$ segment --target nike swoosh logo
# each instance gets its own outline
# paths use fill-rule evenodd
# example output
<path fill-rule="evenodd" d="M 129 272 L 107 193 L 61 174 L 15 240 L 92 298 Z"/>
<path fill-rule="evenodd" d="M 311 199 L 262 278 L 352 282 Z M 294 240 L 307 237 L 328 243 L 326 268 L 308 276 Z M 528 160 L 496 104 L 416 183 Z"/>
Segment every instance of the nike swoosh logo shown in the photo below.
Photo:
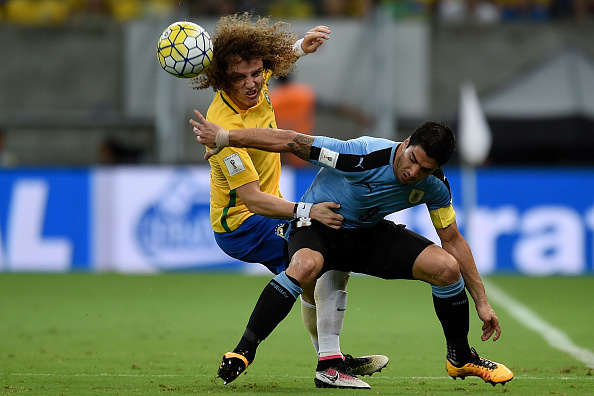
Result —
<path fill-rule="evenodd" d="M 339 375 L 337 372 L 334 376 L 330 376 L 326 374 L 322 373 L 319 374 L 319 375 L 325 378 L 334 383 L 335 382 L 338 380 L 339 376 Z"/>
<path fill-rule="evenodd" d="M 337 308 L 337 311 L 346 311 L 346 308 Z"/>

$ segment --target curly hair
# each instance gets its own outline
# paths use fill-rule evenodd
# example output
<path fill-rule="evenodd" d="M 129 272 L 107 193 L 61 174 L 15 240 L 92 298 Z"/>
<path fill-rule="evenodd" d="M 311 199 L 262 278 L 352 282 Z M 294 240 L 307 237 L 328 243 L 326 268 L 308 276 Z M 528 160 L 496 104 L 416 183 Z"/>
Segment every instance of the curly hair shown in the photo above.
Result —
<path fill-rule="evenodd" d="M 232 87 L 228 75 L 229 66 L 240 60 L 250 61 L 255 60 L 262 60 L 264 69 L 271 71 L 274 77 L 286 75 L 292 71 L 296 58 L 292 47 L 297 38 L 297 34 L 291 31 L 288 22 L 276 22 L 271 24 L 268 18 L 256 17 L 251 13 L 247 13 L 223 16 L 216 25 L 213 40 L 213 58 L 210 64 L 202 74 L 193 79 L 192 84 L 194 89 L 203 89 L 211 87 L 215 92 L 219 90 L 230 91 Z"/>

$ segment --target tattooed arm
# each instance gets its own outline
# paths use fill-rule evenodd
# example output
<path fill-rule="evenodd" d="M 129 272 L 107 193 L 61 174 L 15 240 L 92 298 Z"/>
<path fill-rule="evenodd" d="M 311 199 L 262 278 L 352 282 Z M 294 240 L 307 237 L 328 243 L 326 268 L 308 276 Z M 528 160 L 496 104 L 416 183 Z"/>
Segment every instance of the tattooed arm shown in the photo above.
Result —
<path fill-rule="evenodd" d="M 249 147 L 274 152 L 290 152 L 307 161 L 312 147 L 313 137 L 292 131 L 266 128 L 242 129 L 228 131 L 215 124 L 208 121 L 195 109 L 197 120 L 190 120 L 193 130 L 198 142 L 212 148 L 205 155 L 206 160 L 226 146 L 238 147 Z M 300 213 L 295 211 L 296 204 L 260 191 L 259 181 L 245 184 L 237 189 L 238 194 L 250 211 L 268 217 L 286 219 L 294 217 Z M 344 217 L 334 211 L 341 207 L 337 202 L 322 202 L 313 204 L 307 216 L 323 223 L 329 227 L 336 229 L 341 228 Z"/>
<path fill-rule="evenodd" d="M 271 152 L 289 152 L 306 161 L 308 161 L 314 137 L 309 135 L 301 134 L 291 130 L 287 130 L 264 128 L 238 129 L 228 131 L 213 123 L 206 120 L 199 111 L 194 110 L 197 120 L 191 119 L 190 124 L 194 127 L 193 131 L 197 138 L 198 142 L 212 149 L 205 154 L 205 160 L 217 153 L 223 148 L 228 146 L 235 147 L 245 147 L 258 149 Z"/>
<path fill-rule="evenodd" d="M 249 147 L 271 152 L 289 152 L 306 161 L 308 161 L 314 137 L 309 135 L 301 134 L 291 130 L 274 129 L 266 128 L 252 128 L 254 129 L 236 130 L 229 131 L 229 146 L 238 147 Z"/>

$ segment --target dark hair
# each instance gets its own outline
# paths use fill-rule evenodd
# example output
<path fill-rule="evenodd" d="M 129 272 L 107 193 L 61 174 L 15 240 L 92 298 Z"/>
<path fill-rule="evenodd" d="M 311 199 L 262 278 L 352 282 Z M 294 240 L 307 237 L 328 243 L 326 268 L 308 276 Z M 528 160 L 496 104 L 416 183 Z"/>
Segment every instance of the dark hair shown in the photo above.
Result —
<path fill-rule="evenodd" d="M 264 69 L 271 71 L 272 75 L 276 77 L 287 74 L 294 69 L 294 64 L 296 59 L 293 49 L 293 44 L 298 38 L 297 34 L 291 31 L 289 23 L 279 22 L 271 23 L 269 19 L 256 16 L 251 13 L 240 13 L 221 17 L 215 28 L 213 39 L 213 58 L 210 64 L 202 74 L 198 76 L 192 81 L 194 89 L 204 89 L 210 87 L 215 91 L 221 90 L 228 91 L 233 89 L 227 73 L 230 65 L 241 60 L 247 61 L 262 60 Z"/>
<path fill-rule="evenodd" d="M 452 130 L 446 125 L 440 122 L 432 121 L 428 121 L 417 127 L 410 137 L 409 146 L 419 146 L 424 150 L 428 157 L 434 159 L 440 167 L 447 163 L 456 145 L 456 139 Z"/>

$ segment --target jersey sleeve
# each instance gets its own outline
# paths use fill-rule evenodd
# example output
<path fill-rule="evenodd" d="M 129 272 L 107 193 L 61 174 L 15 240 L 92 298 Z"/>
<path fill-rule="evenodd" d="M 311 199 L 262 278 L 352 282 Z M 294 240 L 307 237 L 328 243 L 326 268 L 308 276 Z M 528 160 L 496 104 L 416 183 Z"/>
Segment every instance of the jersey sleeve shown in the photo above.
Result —
<path fill-rule="evenodd" d="M 390 163 L 391 154 L 395 146 L 395 142 L 384 139 L 368 137 L 362 137 L 345 141 L 328 137 L 316 136 L 312 145 L 309 162 L 319 166 L 333 169 L 339 172 L 348 173 L 365 171 L 383 166 Z"/>
<path fill-rule="evenodd" d="M 221 152 L 216 155 L 211 157 L 209 161 L 213 167 L 219 168 L 227 180 L 230 188 L 232 190 L 251 182 L 259 180 L 259 176 L 255 168 L 251 158 L 246 149 L 242 148 L 226 147 Z"/>
<path fill-rule="evenodd" d="M 230 190 L 233 190 L 246 184 L 254 181 L 259 180 L 259 175 L 246 148 L 226 147 L 217 154 L 208 159 L 214 172 L 217 183 L 223 183 L 222 176 L 226 179 Z M 219 109 L 226 107 L 221 104 L 219 108 L 209 109 L 206 118 L 210 121 L 219 124 L 222 128 L 229 129 L 243 129 L 244 127 L 242 118 L 240 114 L 229 115 Z M 222 97 L 222 93 L 216 93 Z"/>
<path fill-rule="evenodd" d="M 451 204 L 444 208 L 435 209 L 433 210 L 429 210 L 431 220 L 435 228 L 445 228 L 454 223 L 456 216 L 455 212 Z"/>
<path fill-rule="evenodd" d="M 431 220 L 435 228 L 445 228 L 454 223 L 456 215 L 452 205 L 452 198 L 449 183 L 442 170 L 438 169 L 431 177 L 430 182 L 436 186 L 435 191 L 437 192 L 427 204 Z"/>

